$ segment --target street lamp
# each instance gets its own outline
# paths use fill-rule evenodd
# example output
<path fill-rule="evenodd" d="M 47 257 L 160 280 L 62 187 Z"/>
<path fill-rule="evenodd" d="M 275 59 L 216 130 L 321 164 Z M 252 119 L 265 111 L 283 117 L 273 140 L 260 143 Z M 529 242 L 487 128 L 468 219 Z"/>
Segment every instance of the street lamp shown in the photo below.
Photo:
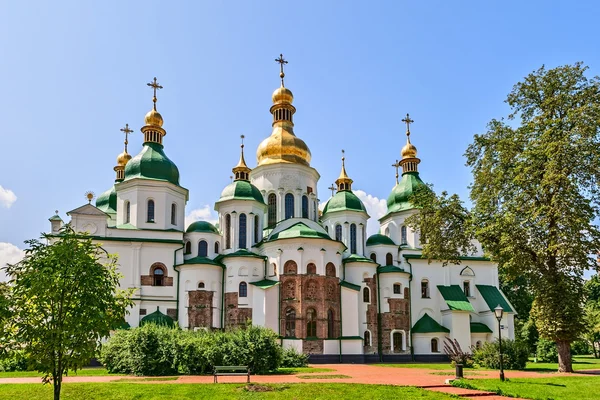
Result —
<path fill-rule="evenodd" d="M 501 331 L 501 322 L 503 315 L 504 309 L 499 305 L 494 309 L 494 313 L 498 322 L 498 334 L 499 342 L 500 364 L 500 380 L 503 381 L 505 380 L 503 368 L 502 346 Z"/>

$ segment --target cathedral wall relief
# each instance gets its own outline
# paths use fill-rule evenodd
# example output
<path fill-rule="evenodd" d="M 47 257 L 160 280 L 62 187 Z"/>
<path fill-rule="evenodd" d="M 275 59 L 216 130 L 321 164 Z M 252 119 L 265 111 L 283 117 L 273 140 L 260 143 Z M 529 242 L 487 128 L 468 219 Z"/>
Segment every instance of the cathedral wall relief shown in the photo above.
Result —
<path fill-rule="evenodd" d="M 214 292 L 203 290 L 188 291 L 189 300 L 188 303 L 188 325 L 190 329 L 198 327 L 207 328 L 212 328 L 213 314 L 213 308 L 212 308 Z"/>
<path fill-rule="evenodd" d="M 237 291 L 232 293 L 225 293 L 225 328 L 228 329 L 238 328 L 242 328 L 246 326 L 247 321 L 252 319 L 252 308 L 238 308 L 238 295 Z"/>

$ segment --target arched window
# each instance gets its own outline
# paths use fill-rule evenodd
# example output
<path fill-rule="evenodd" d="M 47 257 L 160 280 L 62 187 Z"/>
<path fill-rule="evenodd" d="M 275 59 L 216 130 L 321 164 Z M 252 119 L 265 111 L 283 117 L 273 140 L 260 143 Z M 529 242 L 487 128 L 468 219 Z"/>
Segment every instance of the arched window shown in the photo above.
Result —
<path fill-rule="evenodd" d="M 225 242 L 226 240 L 225 248 L 227 249 L 231 248 L 231 218 L 230 214 L 227 214 L 225 218 Z"/>
<path fill-rule="evenodd" d="M 190 254 L 191 252 L 191 243 L 189 240 L 185 245 L 185 249 L 184 253 L 186 254 Z"/>
<path fill-rule="evenodd" d="M 153 286 L 164 286 L 165 282 L 164 278 L 165 272 L 163 268 L 161 267 L 155 267 L 152 272 L 153 280 Z"/>
<path fill-rule="evenodd" d="M 215 254 L 219 254 L 219 242 L 217 242 L 219 241 L 215 242 L 214 247 L 214 252 Z"/>
<path fill-rule="evenodd" d="M 155 216 L 155 204 L 153 200 L 148 200 L 147 205 L 147 222 L 154 222 Z"/>
<path fill-rule="evenodd" d="M 315 309 L 311 308 L 310 307 L 307 311 L 306 322 L 307 326 L 306 337 L 316 337 L 317 335 L 317 328 L 316 313 Z"/>
<path fill-rule="evenodd" d="M 429 292 L 429 284 L 428 280 L 424 279 L 421 282 L 421 294 L 422 298 L 428 298 L 430 297 Z"/>
<path fill-rule="evenodd" d="M 271 193 L 268 197 L 268 226 L 270 227 L 276 224 L 277 220 L 277 198 L 275 193 Z"/>
<path fill-rule="evenodd" d="M 335 325 L 334 318 L 334 313 L 332 309 L 329 309 L 327 313 L 327 337 L 331 339 L 335 337 L 335 328 L 334 323 Z"/>
<path fill-rule="evenodd" d="M 398 353 L 402 352 L 403 344 L 403 333 L 401 332 L 395 331 L 392 336 L 393 346 L 393 351 L 394 353 Z"/>
<path fill-rule="evenodd" d="M 199 282 L 198 285 L 198 289 L 205 289 L 205 283 L 203 282 Z"/>
<path fill-rule="evenodd" d="M 297 264 L 292 260 L 288 260 L 284 265 L 284 274 L 296 274 L 297 272 Z"/>
<path fill-rule="evenodd" d="M 285 196 L 285 219 L 293 218 L 294 216 L 294 195 L 288 192 Z"/>
<path fill-rule="evenodd" d="M 386 227 L 385 232 L 384 231 L 385 236 L 390 237 L 390 231 L 389 227 Z"/>
<path fill-rule="evenodd" d="M 294 309 L 290 307 L 286 309 L 285 314 L 285 336 L 288 337 L 294 338 L 296 335 L 296 313 Z"/>
<path fill-rule="evenodd" d="M 400 244 L 402 245 L 406 245 L 407 243 L 407 228 L 406 226 L 402 226 L 401 229 L 401 240 Z"/>
<path fill-rule="evenodd" d="M 171 208 L 171 223 L 172 225 L 176 225 L 177 223 L 177 207 L 176 203 L 172 203 Z"/>
<path fill-rule="evenodd" d="M 354 223 L 350 225 L 350 244 L 351 254 L 356 254 L 357 250 L 357 241 L 356 234 L 357 236 L 356 223 L 355 225 Z"/>
<path fill-rule="evenodd" d="M 238 244 L 239 248 L 246 248 L 247 230 L 247 219 L 246 214 L 242 213 L 239 217 L 239 242 Z"/>
<path fill-rule="evenodd" d="M 303 195 L 302 198 L 302 218 L 308 218 L 309 216 L 308 197 L 305 195 Z"/>
<path fill-rule="evenodd" d="M 198 245 L 198 256 L 201 257 L 207 257 L 208 247 L 208 245 L 206 241 L 205 240 L 201 240 Z"/>
<path fill-rule="evenodd" d="M 386 265 L 393 265 L 393 257 L 391 253 L 387 253 L 386 256 Z"/>
<path fill-rule="evenodd" d="M 340 241 L 342 241 L 342 226 L 339 224 L 338 223 L 335 227 L 335 240 Z"/>
<path fill-rule="evenodd" d="M 369 331 L 368 330 L 364 332 L 364 346 L 371 346 L 371 335 Z"/>
<path fill-rule="evenodd" d="M 365 287 L 363 290 L 363 302 L 368 303 L 370 303 L 370 291 L 368 287 Z"/>
<path fill-rule="evenodd" d="M 240 282 L 239 287 L 238 296 L 239 298 L 243 297 L 247 297 L 247 283 L 245 282 Z"/>
<path fill-rule="evenodd" d="M 334 264 L 330 262 L 326 266 L 326 276 L 333 277 L 337 276 L 336 275 L 336 269 Z"/>
<path fill-rule="evenodd" d="M 434 353 L 435 353 L 439 352 L 438 345 L 438 340 L 437 338 L 433 338 L 432 340 L 431 338 L 431 352 Z"/>
<path fill-rule="evenodd" d="M 309 263 L 307 266 L 307 274 L 316 274 L 316 265 L 313 263 Z"/>
<path fill-rule="evenodd" d="M 375 262 L 377 262 L 377 258 L 376 253 L 371 253 L 370 255 L 370 259 Z"/>
<path fill-rule="evenodd" d="M 400 294 L 402 293 L 401 284 L 399 283 L 394 283 L 393 286 L 393 293 L 396 294 Z"/>
<path fill-rule="evenodd" d="M 471 281 L 463 281 L 463 287 L 464 293 L 466 297 L 471 297 L 470 282 Z"/>
<path fill-rule="evenodd" d="M 130 223 L 131 211 L 131 203 L 128 201 L 126 201 L 125 206 L 125 223 Z"/>
<path fill-rule="evenodd" d="M 259 217 L 258 215 L 255 215 L 254 220 L 254 242 L 255 244 L 259 242 L 260 240 L 260 238 L 259 231 L 260 233 Z"/>

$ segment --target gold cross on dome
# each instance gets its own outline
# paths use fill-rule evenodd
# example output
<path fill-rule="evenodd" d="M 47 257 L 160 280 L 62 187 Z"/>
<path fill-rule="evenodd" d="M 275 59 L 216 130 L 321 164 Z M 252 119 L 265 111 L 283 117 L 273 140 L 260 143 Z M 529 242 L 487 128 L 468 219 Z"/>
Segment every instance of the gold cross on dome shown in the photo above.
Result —
<path fill-rule="evenodd" d="M 153 98 L 154 108 L 156 111 L 156 105 L 157 99 L 156 94 L 158 89 L 162 89 L 164 87 L 160 85 L 159 85 L 155 76 L 152 83 L 147 83 L 147 87 L 148 86 L 153 88 Z"/>
<path fill-rule="evenodd" d="M 128 138 L 128 134 L 132 133 L 134 131 L 129 128 L 128 124 L 127 123 L 125 127 L 119 130 L 125 133 L 125 142 L 124 140 L 125 148 L 125 152 L 127 152 Z"/>
<path fill-rule="evenodd" d="M 333 197 L 334 195 L 334 191 L 335 193 L 336 188 L 334 184 L 331 185 L 331 186 L 327 188 L 327 189 L 331 190 L 332 194 L 331 196 Z"/>
<path fill-rule="evenodd" d="M 398 175 L 399 168 L 401 164 L 400 163 L 397 159 L 396 161 L 393 165 L 392 163 L 392 167 L 395 167 L 396 175 L 395 173 L 396 183 L 397 185 L 399 182 L 398 177 L 399 179 L 399 173 Z"/>
<path fill-rule="evenodd" d="M 244 148 L 244 143 L 245 135 L 241 134 L 243 135 L 240 135 L 241 141 L 241 147 Z"/>
<path fill-rule="evenodd" d="M 406 115 L 406 118 L 402 119 L 402 122 L 405 122 L 407 127 L 407 134 L 409 137 L 410 133 L 410 124 L 415 122 L 411 119 L 408 113 Z"/>
<path fill-rule="evenodd" d="M 284 70 L 284 64 L 286 64 L 289 62 L 283 58 L 283 54 L 280 54 L 279 58 L 278 58 L 274 60 L 280 64 L 280 76 L 282 84 L 283 87 L 284 85 L 284 79 L 285 75 Z"/>

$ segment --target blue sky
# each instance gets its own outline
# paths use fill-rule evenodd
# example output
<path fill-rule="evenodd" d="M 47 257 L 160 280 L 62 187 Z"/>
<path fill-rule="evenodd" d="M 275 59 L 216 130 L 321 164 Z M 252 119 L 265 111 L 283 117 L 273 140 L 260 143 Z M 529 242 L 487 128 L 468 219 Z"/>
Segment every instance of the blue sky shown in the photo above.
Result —
<path fill-rule="evenodd" d="M 146 85 L 155 75 L 164 88 L 159 94 L 158 108 L 166 121 L 165 151 L 181 170 L 181 184 L 191 190 L 187 211 L 201 216 L 217 200 L 238 158 L 240 133 L 246 136 L 247 161 L 255 166 L 255 148 L 271 132 L 270 95 L 279 84 L 277 58 L 281 51 L 288 61 L 285 84 L 295 93 L 296 134 L 307 142 L 313 157 L 312 165 L 320 172 L 319 198 L 324 201 L 330 196 L 327 188 L 339 174 L 341 148 L 346 150 L 348 174 L 355 180 L 354 187 L 374 196 L 371 207 L 380 207 L 394 183 L 394 163 L 405 140 L 402 118 L 408 111 L 414 120 L 412 140 L 419 150 L 421 177 L 439 190 L 459 193 L 466 200 L 471 176 L 462 154 L 475 133 L 484 132 L 488 120 L 508 114 L 504 101 L 513 84 L 543 64 L 551 67 L 583 60 L 590 68 L 589 75 L 600 75 L 597 20 L 600 5 L 594 2 L 511 1 L 493 2 L 471 1 L 311 1 L 256 1 L 124 1 L 0 2 L 0 106 L 3 111 L 0 188 L 0 253 L 50 228 L 47 219 L 57 208 L 62 214 L 83 204 L 85 191 L 103 192 L 113 184 L 115 157 L 122 149 L 121 127 L 127 122 L 135 130 L 128 149 L 134 156 L 141 149 L 143 116 L 150 109 L 152 93 Z"/>

